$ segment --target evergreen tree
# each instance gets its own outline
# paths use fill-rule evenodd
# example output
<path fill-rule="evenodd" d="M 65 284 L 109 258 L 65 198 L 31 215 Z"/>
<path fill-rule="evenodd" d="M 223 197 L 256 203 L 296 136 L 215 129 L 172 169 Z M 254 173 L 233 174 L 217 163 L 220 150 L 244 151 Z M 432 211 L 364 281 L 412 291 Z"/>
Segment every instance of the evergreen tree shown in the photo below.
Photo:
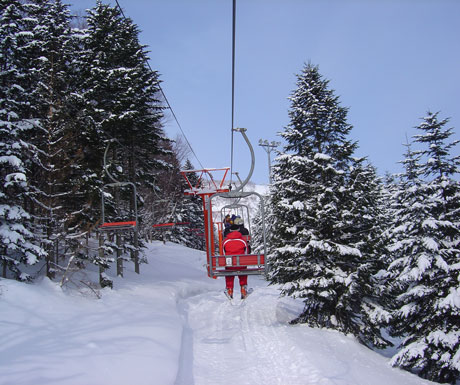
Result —
<path fill-rule="evenodd" d="M 360 251 L 361 257 L 353 261 L 356 267 L 356 271 L 348 276 L 347 290 L 344 294 L 339 304 L 341 307 L 353 309 L 355 319 L 352 325 L 352 332 L 365 344 L 380 347 L 387 347 L 391 343 L 383 338 L 380 331 L 382 324 L 386 324 L 390 318 L 390 314 L 382 297 L 383 290 L 379 275 L 383 267 L 380 251 L 386 247 L 386 239 L 382 236 L 388 223 L 388 215 L 385 206 L 385 195 L 382 183 L 373 166 L 365 163 L 365 158 L 353 159 L 344 196 L 345 206 L 341 212 L 346 243 L 348 247 L 352 247 Z"/>
<path fill-rule="evenodd" d="M 409 151 L 405 162 L 406 168 L 397 202 L 399 210 L 396 214 L 397 219 L 391 229 L 393 243 L 389 249 L 392 254 L 393 261 L 389 268 L 393 294 L 396 300 L 392 324 L 393 335 L 404 337 L 401 350 L 393 357 L 392 364 L 408 369 L 415 369 L 422 377 L 441 382 L 455 382 L 459 375 L 460 335 L 459 309 L 457 305 L 458 298 L 459 266 L 458 262 L 460 240 L 458 216 L 459 204 L 459 185 L 452 177 L 458 172 L 458 157 L 450 157 L 450 150 L 456 142 L 446 143 L 452 134 L 452 129 L 443 129 L 448 120 L 438 121 L 437 114 L 429 114 L 417 128 L 425 133 L 415 136 L 415 141 L 426 146 L 424 150 L 413 152 Z"/>
<path fill-rule="evenodd" d="M 189 221 L 189 213 L 187 209 L 186 199 L 183 192 L 185 188 L 185 182 L 180 173 L 180 165 L 175 152 L 169 144 L 168 145 L 171 154 L 163 159 L 171 166 L 159 174 L 158 183 L 162 186 L 161 191 L 165 209 L 162 216 L 165 222 L 174 223 L 171 227 L 163 228 L 163 239 L 182 244 L 186 244 L 188 232 L 187 231 L 189 227 L 184 224 Z"/>
<path fill-rule="evenodd" d="M 374 264 L 369 263 L 374 256 L 363 251 L 371 244 L 370 250 L 375 250 L 375 229 L 370 226 L 374 203 L 363 187 L 371 178 L 368 171 L 363 183 L 357 183 L 359 173 L 353 176 L 353 153 L 357 145 L 347 139 L 352 127 L 346 121 L 347 109 L 340 106 L 338 99 L 328 87 L 328 81 L 322 79 L 317 67 L 307 64 L 297 78 L 297 88 L 291 96 L 290 123 L 281 135 L 287 142 L 274 167 L 274 182 L 271 194 L 273 217 L 273 250 L 270 256 L 270 282 L 281 284 L 281 294 L 304 299 L 305 306 L 303 311 L 293 322 L 304 322 L 313 326 L 333 328 L 355 334 L 363 343 L 385 344 L 376 327 L 366 324 L 372 317 L 363 316 L 376 309 L 369 309 L 372 300 L 361 302 L 362 296 L 370 295 L 369 278 L 363 278 L 374 269 Z M 359 213 L 353 213 L 354 200 L 358 197 L 362 205 L 369 198 Z M 366 241 L 357 241 L 357 235 L 364 229 L 370 233 Z M 358 216 L 367 210 L 368 219 L 364 222 Z"/>
<path fill-rule="evenodd" d="M 48 254 L 47 275 L 52 276 L 57 257 L 54 252 L 59 239 L 64 240 L 69 226 L 69 201 L 73 200 L 72 169 L 73 140 L 77 134 L 74 130 L 74 94 L 77 90 L 73 74 L 73 64 L 76 53 L 73 33 L 70 27 L 70 14 L 67 7 L 59 0 L 32 0 L 27 3 L 27 19 L 33 32 L 33 42 L 28 52 L 28 63 L 30 76 L 31 112 L 35 122 L 35 129 L 31 138 L 36 154 L 30 165 L 32 184 L 31 196 L 34 206 L 34 215 L 44 232 L 42 242 L 47 246 Z"/>
<path fill-rule="evenodd" d="M 23 64 L 24 57 L 29 41 L 30 32 L 23 22 L 25 13 L 21 2 L 13 0 L 0 0 L 0 149 L 1 180 L 0 189 L 0 260 L 3 268 L 2 277 L 10 277 L 9 272 L 17 279 L 26 280 L 31 277 L 23 271 L 23 265 L 30 265 L 35 263 L 46 254 L 32 230 L 30 213 L 27 207 L 27 197 L 30 190 L 30 175 L 27 168 L 30 145 L 25 140 L 34 126 L 27 116 L 30 103 L 26 86 L 28 76 Z"/>
<path fill-rule="evenodd" d="M 152 187 L 156 185 L 153 170 L 163 167 L 157 156 L 163 153 L 161 143 L 166 139 L 161 127 L 162 107 L 159 98 L 160 93 L 158 75 L 157 71 L 151 71 L 147 64 L 147 54 L 144 46 L 138 41 L 139 29 L 129 18 L 124 18 L 117 7 L 113 8 L 98 1 L 96 6 L 88 15 L 88 36 L 86 42 L 86 56 L 87 72 L 84 97 L 88 102 L 87 111 L 92 120 L 96 135 L 99 139 L 98 151 L 102 150 L 104 140 L 116 138 L 120 153 L 121 174 L 120 178 Z M 115 167 L 112 172 L 116 177 L 120 172 Z"/>
<path fill-rule="evenodd" d="M 203 237 L 204 229 L 203 206 L 202 199 L 198 196 L 193 196 L 185 197 L 185 201 L 183 204 L 183 210 L 184 212 L 183 217 L 188 222 L 188 226 L 185 228 L 183 244 L 189 247 L 200 250 L 204 250 L 205 246 Z M 198 176 L 194 173 L 188 173 L 189 180 L 192 185 L 196 185 L 198 181 Z M 195 169 L 189 159 L 187 159 L 184 166 L 183 170 L 193 170 Z M 189 188 L 183 180 L 183 187 L 182 194 L 184 190 Z"/>
<path fill-rule="evenodd" d="M 157 183 L 159 170 L 168 167 L 160 157 L 165 154 L 163 142 L 167 141 L 161 127 L 162 112 L 163 108 L 159 100 L 159 84 L 158 73 L 148 67 L 146 49 L 139 42 L 139 28 L 128 18 L 124 18 L 119 9 L 99 2 L 89 13 L 87 20 L 88 26 L 84 43 L 84 53 L 81 58 L 83 85 L 82 99 L 87 103 L 81 113 L 88 118 L 86 127 L 80 138 L 78 145 L 85 154 L 82 170 L 87 170 L 80 177 L 81 185 L 86 193 L 86 201 L 84 205 L 85 215 L 90 223 L 97 223 L 99 214 L 100 191 L 103 185 L 113 182 L 104 171 L 102 161 L 108 141 L 113 143 L 107 156 L 107 167 L 113 177 L 120 182 L 130 182 L 135 184 L 139 193 L 143 194 L 148 190 L 159 190 Z M 134 197 L 129 188 L 114 188 L 107 197 L 105 210 L 108 221 L 125 220 L 133 215 Z M 138 207 L 142 214 L 139 218 L 140 225 L 145 221 L 143 215 L 152 207 Z M 137 196 L 137 202 L 142 206 L 149 201 L 143 196 Z M 126 247 L 133 247 L 127 243 Z"/>
<path fill-rule="evenodd" d="M 264 227 L 265 229 L 265 237 L 266 247 L 267 251 L 271 249 L 272 243 L 272 236 L 274 229 L 273 227 L 274 219 L 272 211 L 272 207 L 270 199 L 270 195 L 263 197 L 264 211 L 264 223 L 262 223 L 262 215 L 260 205 L 253 219 L 253 229 L 251 241 L 252 253 L 263 253 L 264 239 Z"/>
<path fill-rule="evenodd" d="M 100 0 L 88 18 L 88 31 L 71 30 L 68 8 L 59 0 L 32 0 L 25 2 L 1 0 L 0 4 L 2 13 L 1 97 L 1 135 L 0 156 L 4 181 L 0 195 L 2 219 L 2 258 L 5 276 L 8 266 L 18 277 L 22 274 L 17 268 L 18 261 L 31 263 L 44 255 L 44 251 L 33 244 L 44 244 L 48 252 L 48 275 L 52 274 L 52 265 L 57 263 L 57 252 L 53 254 L 59 238 L 65 240 L 67 252 L 75 253 L 80 246 L 78 239 L 97 225 L 100 212 L 100 192 L 103 184 L 112 181 L 104 179 L 102 160 L 107 141 L 112 139 L 116 144 L 108 155 L 108 163 L 112 174 L 123 181 L 133 181 L 142 193 L 150 189 L 162 190 L 158 185 L 159 170 L 174 167 L 164 160 L 166 139 L 161 128 L 162 108 L 159 98 L 159 81 L 157 72 L 149 69 L 145 48 L 138 41 L 139 30 L 130 20 L 122 17 L 118 9 L 103 5 Z M 107 201 L 113 207 L 118 199 L 123 200 L 130 192 L 120 191 Z M 132 212 L 134 203 L 132 197 L 128 197 L 126 210 Z"/>
<path fill-rule="evenodd" d="M 167 240 L 200 250 L 204 249 L 204 239 L 202 235 L 204 232 L 202 201 L 199 196 L 185 196 L 184 191 L 190 187 L 179 173 L 178 152 L 178 147 L 171 148 L 169 144 L 165 144 L 170 150 L 170 155 L 163 158 L 166 164 L 170 165 L 170 167 L 159 172 L 157 179 L 162 188 L 157 190 L 151 195 L 154 215 L 153 222 L 158 224 L 165 223 L 170 223 L 174 225 L 157 228 L 154 234 L 154 238 L 165 241 Z M 187 173 L 189 181 L 195 186 L 198 181 L 198 176 L 194 173 Z M 193 170 L 194 168 L 191 162 L 187 158 L 184 168 L 186 170 Z"/>

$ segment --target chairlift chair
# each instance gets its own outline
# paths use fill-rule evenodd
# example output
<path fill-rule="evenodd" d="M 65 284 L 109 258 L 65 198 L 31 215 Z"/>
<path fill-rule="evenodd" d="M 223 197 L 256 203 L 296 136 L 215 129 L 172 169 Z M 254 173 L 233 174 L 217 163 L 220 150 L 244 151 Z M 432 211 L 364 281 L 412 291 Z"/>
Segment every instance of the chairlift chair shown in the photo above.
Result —
<path fill-rule="evenodd" d="M 138 254 L 139 241 L 138 238 L 138 218 L 137 197 L 137 193 L 135 184 L 131 182 L 121 182 L 115 179 L 110 173 L 107 166 L 107 155 L 111 142 L 115 140 L 113 139 L 108 142 L 104 155 L 104 170 L 107 175 L 113 182 L 103 185 L 101 192 L 101 204 L 102 224 L 97 228 L 101 231 L 112 235 L 115 234 L 117 247 L 117 275 L 123 276 L 123 261 L 120 248 L 124 237 L 123 233 L 130 232 L 133 238 L 133 244 L 134 248 L 131 249 L 131 257 L 134 262 L 136 274 L 140 272 L 140 266 Z M 127 186 L 130 188 L 131 193 L 130 197 L 129 206 L 130 218 L 125 218 L 122 216 L 124 220 L 106 221 L 106 204 L 105 199 L 107 194 L 106 189 L 111 188 L 122 188 Z M 100 276 L 101 283 L 103 279 L 103 269 L 101 266 Z M 117 201 L 117 214 L 120 214 L 121 211 Z M 101 237 L 99 242 L 103 243 L 103 238 Z"/>
<path fill-rule="evenodd" d="M 113 183 L 104 184 L 101 191 L 101 204 L 102 224 L 99 226 L 99 230 L 104 231 L 118 231 L 131 230 L 137 232 L 138 228 L 138 220 L 137 197 L 137 193 L 135 184 L 131 182 L 120 182 L 113 177 L 108 170 L 107 163 L 107 155 L 111 141 L 109 141 L 106 147 L 104 155 L 104 171 L 113 181 Z M 127 186 L 129 186 L 131 190 L 131 194 L 130 196 L 133 203 L 132 214 L 131 218 L 127 218 L 123 221 L 109 222 L 106 221 L 106 208 L 105 197 L 107 193 L 106 189 L 111 187 L 116 188 L 121 188 Z"/>
<path fill-rule="evenodd" d="M 215 279 L 220 276 L 255 275 L 265 274 L 267 270 L 266 257 L 266 246 L 265 225 L 264 202 L 263 197 L 259 194 L 255 192 L 242 192 L 244 186 L 249 180 L 252 174 L 254 167 L 254 152 L 248 138 L 245 133 L 246 129 L 234 129 L 242 134 L 250 150 L 252 159 L 251 168 L 249 175 L 242 184 L 233 191 L 228 188 L 224 188 L 225 179 L 230 167 L 214 169 L 190 170 L 182 170 L 180 171 L 186 180 L 190 189 L 183 192 L 187 195 L 197 195 L 201 197 L 203 201 L 204 221 L 206 243 L 207 265 L 208 276 Z M 260 205 L 262 222 L 263 240 L 263 253 L 255 254 L 248 254 L 227 256 L 222 253 L 222 248 L 219 246 L 219 253 L 216 253 L 216 244 L 214 230 L 214 226 L 218 224 L 213 220 L 212 207 L 212 199 L 219 197 L 232 200 L 234 205 L 241 199 L 252 195 L 258 196 Z M 189 173 L 199 174 L 198 182 L 193 186 L 188 177 Z M 224 172 L 224 176 L 219 183 L 212 174 L 217 171 Z M 243 270 L 226 270 L 225 267 L 241 267 Z M 208 185 L 203 186 L 204 177 L 209 176 Z M 221 227 L 223 222 L 218 222 Z"/>
<path fill-rule="evenodd" d="M 222 246 L 219 249 L 220 255 L 213 255 L 210 259 L 208 255 L 208 262 L 211 265 L 212 277 L 224 276 L 247 275 L 260 275 L 266 273 L 267 265 L 265 260 L 266 250 L 265 227 L 264 200 L 262 196 L 255 192 L 249 192 L 235 191 L 237 192 L 217 193 L 211 197 L 209 204 L 211 206 L 212 199 L 219 197 L 234 200 L 248 197 L 254 195 L 258 197 L 260 206 L 262 221 L 263 243 L 263 253 L 255 253 L 229 256 L 224 254 Z M 238 204 L 227 205 L 227 207 L 247 207 L 246 205 Z M 241 270 L 226 270 L 226 267 L 239 267 L 244 268 Z M 250 218 L 248 211 L 248 228 L 250 232 L 249 222 Z"/>

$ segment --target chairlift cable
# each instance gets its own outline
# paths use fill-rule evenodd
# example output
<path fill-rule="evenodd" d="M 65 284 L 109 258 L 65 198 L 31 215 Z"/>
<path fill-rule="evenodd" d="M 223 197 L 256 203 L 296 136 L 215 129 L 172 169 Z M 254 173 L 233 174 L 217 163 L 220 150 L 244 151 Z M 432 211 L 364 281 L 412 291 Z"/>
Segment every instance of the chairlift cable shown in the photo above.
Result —
<path fill-rule="evenodd" d="M 125 16 L 123 11 L 118 1 L 119 0 L 115 0 L 118 7 L 124 19 L 125 18 L 126 20 L 126 16 Z"/>
<path fill-rule="evenodd" d="M 232 107 L 231 116 L 231 160 L 230 175 L 230 179 L 229 188 L 231 189 L 233 170 L 233 163 L 234 141 L 234 122 L 235 100 L 235 56 L 236 56 L 235 52 L 236 32 L 236 0 L 233 0 L 233 6 L 232 29 L 232 92 L 232 104 L 231 109 Z"/>
<path fill-rule="evenodd" d="M 169 110 L 170 110 L 173 117 L 183 136 L 186 142 L 192 153 L 202 169 L 204 168 L 192 147 L 179 122 L 177 117 L 164 92 L 159 81 L 157 81 L 158 88 L 159 88 L 162 95 L 166 103 Z M 118 7 L 124 19 L 127 19 L 120 5 L 118 0 L 115 0 Z M 151 67 L 150 62 L 147 60 L 146 62 L 148 67 L 152 73 L 154 72 L 152 68 Z"/>

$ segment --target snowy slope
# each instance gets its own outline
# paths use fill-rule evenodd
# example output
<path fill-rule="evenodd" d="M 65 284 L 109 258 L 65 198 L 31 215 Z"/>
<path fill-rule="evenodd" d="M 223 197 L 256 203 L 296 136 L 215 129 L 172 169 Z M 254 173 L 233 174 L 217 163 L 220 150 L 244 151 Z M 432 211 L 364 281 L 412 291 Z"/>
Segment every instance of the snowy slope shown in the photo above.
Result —
<path fill-rule="evenodd" d="M 222 293 L 225 281 L 208 279 L 204 271 L 204 253 L 173 244 L 149 243 L 146 255 L 150 264 L 141 266 L 141 275 L 137 275 L 126 265 L 125 278 L 114 279 L 114 290 L 103 289 L 101 299 L 73 291 L 63 291 L 57 284 L 46 279 L 35 285 L 28 285 L 6 280 L 0 280 L 0 385 L 71 385 L 153 385 L 254 384 L 369 385 L 410 385 L 430 383 L 406 372 L 390 367 L 386 358 L 358 344 L 354 339 L 332 331 L 312 329 L 303 325 L 290 326 L 287 322 L 299 312 L 300 304 L 289 298 L 280 299 L 276 288 L 266 284 L 262 279 L 250 277 L 249 282 L 256 290 L 243 304 L 238 300 L 232 305 Z"/>

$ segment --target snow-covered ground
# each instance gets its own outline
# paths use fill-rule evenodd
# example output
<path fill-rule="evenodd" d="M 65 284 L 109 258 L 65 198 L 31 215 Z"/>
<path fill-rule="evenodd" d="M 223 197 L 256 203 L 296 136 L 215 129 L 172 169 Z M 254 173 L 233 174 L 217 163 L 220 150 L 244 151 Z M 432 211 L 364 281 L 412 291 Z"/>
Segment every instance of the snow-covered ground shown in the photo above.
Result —
<path fill-rule="evenodd" d="M 279 298 L 277 288 L 269 285 L 260 278 L 249 277 L 250 285 L 256 289 L 244 302 L 230 303 L 223 294 L 224 281 L 208 279 L 203 266 L 204 253 L 173 244 L 153 243 L 148 245 L 146 253 L 149 264 L 141 266 L 141 275 L 134 274 L 131 264 L 126 266 L 125 277 L 114 279 L 114 290 L 103 289 L 100 300 L 89 291 L 62 290 L 58 284 L 45 279 L 41 283 L 27 285 L 7 280 L 0 280 L 0 385 L 144 385 L 223 385 L 227 384 L 334 385 L 410 385 L 431 383 L 402 370 L 390 367 L 387 358 L 364 347 L 351 338 L 333 331 L 313 329 L 303 325 L 290 326 L 287 322 L 298 313 L 302 304 L 288 298 Z"/>

